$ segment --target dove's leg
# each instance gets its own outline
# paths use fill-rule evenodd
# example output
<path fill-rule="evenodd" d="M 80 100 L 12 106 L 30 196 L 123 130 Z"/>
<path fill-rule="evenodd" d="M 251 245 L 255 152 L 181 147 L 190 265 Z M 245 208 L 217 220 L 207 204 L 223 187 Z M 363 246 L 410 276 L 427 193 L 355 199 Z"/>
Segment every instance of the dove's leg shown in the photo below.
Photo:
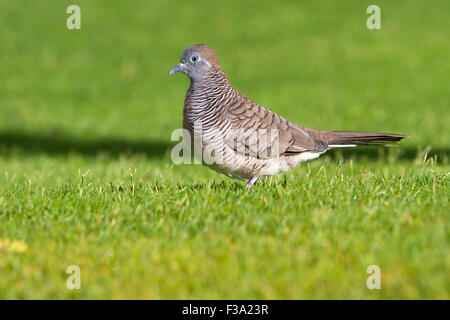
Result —
<path fill-rule="evenodd" d="M 258 179 L 258 176 L 256 176 L 254 177 L 248 181 L 246 188 L 246 190 L 250 189 L 251 188 L 253 184 L 255 184 Z"/>

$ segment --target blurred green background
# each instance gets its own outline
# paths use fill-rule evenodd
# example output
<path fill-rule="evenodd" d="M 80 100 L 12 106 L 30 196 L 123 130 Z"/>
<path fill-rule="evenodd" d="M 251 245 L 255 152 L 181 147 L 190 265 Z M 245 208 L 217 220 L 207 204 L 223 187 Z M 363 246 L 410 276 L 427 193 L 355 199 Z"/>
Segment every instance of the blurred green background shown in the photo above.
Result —
<path fill-rule="evenodd" d="M 210 1 L 5 1 L 0 2 L 0 243 L 0 298 L 449 298 L 448 174 L 450 102 L 450 3 L 446 1 Z M 411 136 L 396 149 L 336 152 L 286 175 L 257 185 L 248 195 L 241 184 L 199 166 L 175 166 L 170 162 L 171 132 L 181 126 L 183 101 L 189 82 L 183 75 L 167 76 L 185 48 L 196 43 L 206 43 L 215 49 L 231 83 L 250 98 L 291 120 L 315 129 L 376 131 L 402 133 Z M 387 273 L 382 291 L 374 292 L 365 288 L 366 266 L 377 263 Z M 78 263 L 83 273 L 82 291 L 65 289 L 66 266 Z M 81 30 L 66 29 L 66 8 L 73 3 L 81 7 Z M 371 4 L 380 5 L 382 30 L 368 30 L 366 7 Z M 432 161 L 424 162 L 427 152 Z"/>

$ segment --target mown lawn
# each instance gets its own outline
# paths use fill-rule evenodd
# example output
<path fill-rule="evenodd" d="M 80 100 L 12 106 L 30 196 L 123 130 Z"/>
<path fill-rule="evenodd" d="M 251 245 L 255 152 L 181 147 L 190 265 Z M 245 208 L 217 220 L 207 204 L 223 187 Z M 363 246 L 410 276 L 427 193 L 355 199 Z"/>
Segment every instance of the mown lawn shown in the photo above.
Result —
<path fill-rule="evenodd" d="M 449 165 L 450 135 L 450 46 L 448 39 L 450 5 L 449 1 L 347 1 L 227 2 L 219 4 L 211 1 L 184 2 L 166 1 L 78 1 L 82 14 L 82 30 L 66 29 L 66 8 L 72 1 L 2 1 L 0 10 L 0 298 L 88 299 L 233 298 L 315 298 L 373 299 L 450 298 Z M 360 130 L 404 133 L 411 136 L 397 147 L 381 149 L 337 150 L 279 177 L 265 180 L 246 192 L 245 183 L 227 178 L 198 165 L 172 165 L 170 133 L 181 126 L 183 98 L 189 82 L 183 75 L 167 76 L 167 72 L 177 63 L 184 48 L 198 42 L 212 45 L 232 83 L 248 96 L 288 118 L 309 127 L 334 130 Z M 382 30 L 366 29 L 366 7 L 372 3 L 381 6 Z M 67 266 L 78 265 L 81 271 L 81 290 L 69 290 L 66 286 Z M 366 267 L 377 264 L 381 271 L 381 290 L 368 290 Z"/>

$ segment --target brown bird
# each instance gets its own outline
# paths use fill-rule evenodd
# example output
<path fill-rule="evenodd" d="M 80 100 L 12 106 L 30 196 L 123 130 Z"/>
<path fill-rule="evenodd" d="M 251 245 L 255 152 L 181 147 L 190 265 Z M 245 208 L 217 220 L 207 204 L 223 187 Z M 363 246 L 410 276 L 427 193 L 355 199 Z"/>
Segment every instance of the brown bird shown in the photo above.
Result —
<path fill-rule="evenodd" d="M 211 168 L 230 177 L 249 180 L 246 188 L 248 189 L 260 178 L 286 172 L 304 162 L 317 158 L 328 150 L 340 147 L 354 147 L 358 145 L 380 145 L 402 140 L 405 136 L 400 134 L 350 131 L 326 131 L 310 129 L 285 119 L 276 113 L 256 103 L 232 87 L 225 74 L 213 49 L 204 44 L 196 44 L 185 49 L 177 66 L 170 70 L 169 75 L 179 72 L 185 73 L 190 79 L 190 86 L 185 97 L 183 115 L 183 127 L 193 140 L 201 147 L 194 153 L 195 157 Z"/>

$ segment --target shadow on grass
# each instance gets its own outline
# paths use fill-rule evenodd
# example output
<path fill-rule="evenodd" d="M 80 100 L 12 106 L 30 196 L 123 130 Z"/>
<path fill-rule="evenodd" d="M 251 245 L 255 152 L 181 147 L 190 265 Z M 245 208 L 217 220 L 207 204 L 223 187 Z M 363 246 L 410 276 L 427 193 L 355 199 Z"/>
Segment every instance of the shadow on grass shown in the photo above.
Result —
<path fill-rule="evenodd" d="M 427 159 L 437 156 L 438 161 L 442 161 L 444 159 L 448 159 L 450 155 L 450 148 L 422 148 L 407 146 L 403 146 L 401 143 L 397 145 L 384 147 L 368 146 L 362 146 L 355 148 L 335 149 L 327 152 L 326 155 L 330 157 L 334 160 L 343 159 L 347 160 L 352 159 L 364 159 L 362 158 L 377 160 L 390 158 L 411 161 L 417 159 L 423 160 L 426 154 Z"/>
<path fill-rule="evenodd" d="M 54 132 L 47 134 L 33 134 L 21 132 L 0 132 L 0 154 L 17 147 L 21 153 L 43 153 L 51 155 L 62 155 L 72 153 L 70 152 L 87 156 L 94 156 L 101 153 L 105 153 L 115 157 L 122 155 L 143 154 L 150 158 L 161 158 L 170 154 L 170 150 L 177 142 L 168 141 L 147 139 L 136 140 L 114 137 L 92 138 L 79 138 L 65 134 Z M 450 156 L 450 148 L 434 148 L 430 150 L 420 150 L 415 147 L 399 145 L 392 147 L 364 147 L 340 149 L 331 150 L 325 154 L 335 160 L 342 159 L 359 159 L 364 158 L 377 160 L 389 157 L 401 160 L 413 160 L 424 157 L 426 151 L 428 151 L 428 158 L 438 155 L 438 161 Z"/>
<path fill-rule="evenodd" d="M 170 152 L 173 145 L 169 139 L 167 141 L 147 139 L 145 140 L 137 140 L 114 137 L 79 138 L 65 134 L 60 134 L 55 132 L 48 134 L 33 134 L 17 132 L 0 132 L 0 154 L 4 152 L 6 146 L 6 151 L 10 150 L 17 149 L 22 153 L 36 154 L 41 153 L 52 155 L 62 155 L 72 153 L 88 156 L 95 156 L 98 154 L 105 153 L 114 157 L 121 155 L 143 154 L 150 158 L 161 158 Z"/>

